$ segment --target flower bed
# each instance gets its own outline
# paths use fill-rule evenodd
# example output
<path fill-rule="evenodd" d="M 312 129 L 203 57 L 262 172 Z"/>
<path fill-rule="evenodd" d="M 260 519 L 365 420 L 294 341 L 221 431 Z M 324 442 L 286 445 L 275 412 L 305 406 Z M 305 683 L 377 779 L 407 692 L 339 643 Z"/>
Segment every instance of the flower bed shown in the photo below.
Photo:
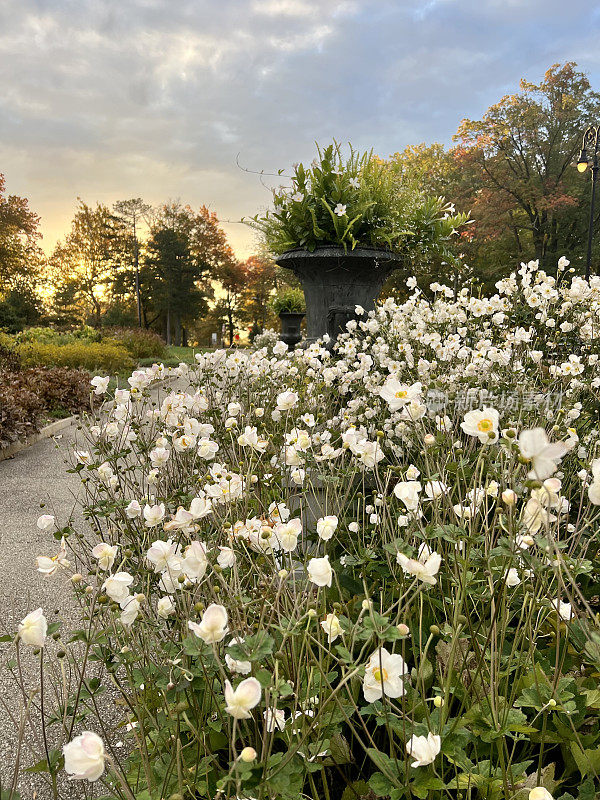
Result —
<path fill-rule="evenodd" d="M 27 329 L 13 337 L 4 336 L 5 340 L 17 351 L 23 364 L 30 366 L 61 366 L 122 373 L 132 369 L 134 364 L 144 359 L 164 358 L 167 354 L 165 343 L 158 334 L 148 330 L 113 327 L 100 330 L 86 327 L 70 332 L 63 332 L 50 328 L 35 327 Z"/>
<path fill-rule="evenodd" d="M 103 781 L 105 797 L 164 798 L 436 798 L 593 798 L 600 790 L 598 575 L 597 567 L 600 470 L 598 423 L 600 280 L 552 279 L 531 264 L 498 285 L 498 294 L 486 300 L 434 284 L 429 301 L 417 288 L 402 306 L 391 300 L 348 327 L 331 352 L 319 343 L 290 354 L 283 342 L 259 351 L 198 354 L 196 367 L 180 367 L 183 390 L 166 392 L 156 406 L 148 391 L 153 374 L 140 370 L 106 402 L 73 453 L 73 469 L 81 476 L 84 514 L 94 523 L 92 537 L 67 520 L 39 519 L 64 540 L 58 553 L 40 556 L 37 569 L 50 577 L 69 572 L 86 621 L 61 654 L 77 678 L 60 710 L 45 721 L 65 741 L 46 757 L 53 773 L 63 768 L 74 778 Z M 41 649 L 52 630 L 40 609 L 22 622 L 17 641 Z M 119 692 L 124 713 L 117 731 L 106 728 L 99 692 L 108 684 Z M 88 681 L 91 662 L 104 673 Z M 107 384 L 97 377 L 94 391 L 104 393 Z"/>

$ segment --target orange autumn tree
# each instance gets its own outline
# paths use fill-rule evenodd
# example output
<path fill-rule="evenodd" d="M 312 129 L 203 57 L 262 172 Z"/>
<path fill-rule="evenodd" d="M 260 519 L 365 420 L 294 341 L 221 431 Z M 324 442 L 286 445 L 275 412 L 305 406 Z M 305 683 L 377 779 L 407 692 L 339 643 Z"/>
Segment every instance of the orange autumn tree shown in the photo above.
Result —
<path fill-rule="evenodd" d="M 586 245 L 590 194 L 589 175 L 580 175 L 574 167 L 585 126 L 600 121 L 600 95 L 592 90 L 588 78 L 570 62 L 550 67 L 539 84 L 521 80 L 518 93 L 504 97 L 488 109 L 480 120 L 464 119 L 455 137 L 456 144 L 448 149 L 439 143 L 413 145 L 391 157 L 388 163 L 401 181 L 415 183 L 430 194 L 441 195 L 455 203 L 459 211 L 469 211 L 473 221 L 454 242 L 455 255 L 463 254 L 465 267 L 462 274 L 456 275 L 452 266 L 435 263 L 422 265 L 423 285 L 430 278 L 461 284 L 474 274 L 493 292 L 495 280 L 513 269 L 520 261 L 538 258 L 546 268 L 552 269 L 561 255 L 568 255 L 576 268 L 581 268 Z"/>
<path fill-rule="evenodd" d="M 30 209 L 27 198 L 6 194 L 5 176 L 0 172 L 0 295 L 24 283 L 30 285 L 38 280 L 43 257 L 38 243 L 42 236 L 39 231 L 40 217 Z"/>
<path fill-rule="evenodd" d="M 463 120 L 455 137 L 457 144 L 452 153 L 458 167 L 457 200 L 468 205 L 475 223 L 470 233 L 483 242 L 504 242 L 500 249 L 520 259 L 538 258 L 544 267 L 552 267 L 560 255 L 581 256 L 585 240 L 589 187 L 573 167 L 585 127 L 598 119 L 600 111 L 600 95 L 592 89 L 586 74 L 577 70 L 575 62 L 550 66 L 539 85 L 522 79 L 518 93 L 504 97 L 488 109 L 481 120 Z"/>

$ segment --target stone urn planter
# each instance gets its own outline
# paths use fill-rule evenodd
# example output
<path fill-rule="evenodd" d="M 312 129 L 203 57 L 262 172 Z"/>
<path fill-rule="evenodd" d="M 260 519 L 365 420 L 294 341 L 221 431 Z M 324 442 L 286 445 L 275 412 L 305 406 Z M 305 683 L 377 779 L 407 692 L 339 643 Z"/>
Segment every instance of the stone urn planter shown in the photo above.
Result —
<path fill-rule="evenodd" d="M 291 348 L 292 348 L 302 340 L 301 328 L 301 324 L 305 314 L 304 312 L 285 312 L 283 311 L 278 314 L 281 321 L 281 332 L 280 339 Z"/>
<path fill-rule="evenodd" d="M 308 341 L 313 341 L 326 333 L 334 338 L 346 329 L 346 323 L 355 317 L 355 306 L 360 305 L 367 311 L 372 309 L 387 277 L 403 265 L 400 255 L 381 249 L 358 248 L 346 251 L 340 246 L 321 246 L 312 252 L 302 249 L 290 250 L 277 257 L 276 263 L 293 271 L 301 281 L 306 303 L 306 333 Z"/>

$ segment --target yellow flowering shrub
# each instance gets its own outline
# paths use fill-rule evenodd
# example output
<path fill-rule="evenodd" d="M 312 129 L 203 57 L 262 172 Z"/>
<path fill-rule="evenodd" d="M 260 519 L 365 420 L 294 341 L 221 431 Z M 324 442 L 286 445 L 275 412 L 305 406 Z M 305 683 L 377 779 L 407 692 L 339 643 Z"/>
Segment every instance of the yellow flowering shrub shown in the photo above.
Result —
<path fill-rule="evenodd" d="M 134 362 L 126 348 L 118 344 L 101 342 L 75 342 L 62 345 L 32 341 L 18 346 L 18 352 L 24 366 L 61 366 L 115 372 L 121 372 L 130 369 L 134 366 Z"/>

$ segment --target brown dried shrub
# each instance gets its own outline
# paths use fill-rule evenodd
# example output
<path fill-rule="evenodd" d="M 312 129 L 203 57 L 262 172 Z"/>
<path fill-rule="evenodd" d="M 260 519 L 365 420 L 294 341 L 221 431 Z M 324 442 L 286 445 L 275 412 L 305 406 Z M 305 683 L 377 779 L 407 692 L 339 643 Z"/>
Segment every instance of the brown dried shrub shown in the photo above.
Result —
<path fill-rule="evenodd" d="M 0 448 L 5 447 L 17 440 L 25 438 L 38 430 L 40 422 L 44 414 L 64 416 L 82 411 L 89 407 L 90 395 L 89 373 L 84 370 L 59 367 L 35 367 L 17 371 L 1 370 L 0 375 Z"/>

